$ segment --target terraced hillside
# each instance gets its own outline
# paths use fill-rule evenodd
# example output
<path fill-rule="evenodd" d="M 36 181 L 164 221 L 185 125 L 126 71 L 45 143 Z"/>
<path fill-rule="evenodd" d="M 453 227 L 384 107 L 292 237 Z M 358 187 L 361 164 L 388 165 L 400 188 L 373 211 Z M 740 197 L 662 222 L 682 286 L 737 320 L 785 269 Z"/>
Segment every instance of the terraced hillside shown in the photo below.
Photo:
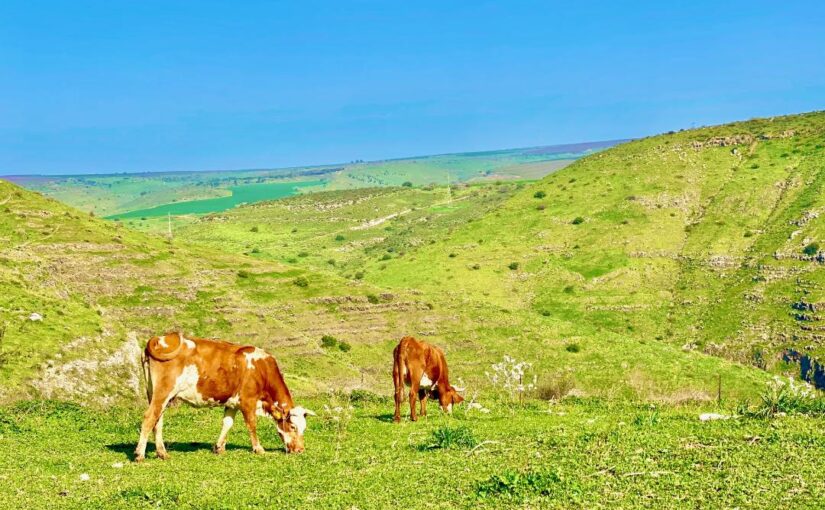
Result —
<path fill-rule="evenodd" d="M 584 335 L 578 330 L 548 325 L 548 319 L 527 309 L 506 307 L 480 294 L 460 294 L 456 285 L 390 289 L 371 283 L 385 278 L 378 275 L 440 243 L 440 239 L 476 223 L 524 185 L 518 183 L 462 188 L 447 196 L 446 189 L 385 189 L 330 193 L 317 202 L 304 197 L 220 215 L 179 230 L 172 241 L 130 230 L 121 224 L 97 219 L 5 182 L 0 190 L 4 247 L 1 253 L 4 294 L 0 305 L 5 332 L 1 347 L 4 399 L 35 395 L 113 401 L 123 397 L 133 402 L 140 383 L 135 363 L 141 342 L 155 332 L 178 328 L 205 337 L 220 337 L 266 347 L 282 358 L 289 382 L 300 392 L 314 393 L 329 388 L 365 388 L 383 394 L 390 392 L 390 353 L 393 342 L 406 333 L 421 336 L 446 346 L 457 376 L 480 392 L 491 385 L 484 373 L 505 354 L 534 363 L 534 374 L 553 384 L 564 379 L 579 394 L 622 395 L 659 399 L 708 399 L 715 391 L 717 374 L 724 374 L 728 396 L 752 395 L 765 378 L 762 374 L 712 357 L 689 353 L 662 342 L 640 342 L 624 334 Z M 234 221 L 236 213 L 258 215 L 273 208 L 305 219 L 301 224 L 278 221 Z M 322 348 L 319 342 L 323 335 L 332 335 L 350 350 Z M 196 239 L 200 228 L 210 229 L 212 239 L 228 239 L 216 244 Z M 343 240 L 325 231 L 329 225 L 347 234 Z M 399 206 L 411 212 L 388 218 Z M 299 246 L 313 247 L 314 252 L 296 250 Z M 377 232 L 388 234 L 373 243 Z M 341 196 L 349 197 L 342 209 Z"/>
<path fill-rule="evenodd" d="M 595 332 L 609 331 L 642 341 L 657 341 L 761 366 L 781 368 L 781 352 L 787 347 L 822 355 L 825 272 L 821 248 L 825 225 L 825 113 L 810 114 L 750 121 L 665 135 L 628 143 L 584 159 L 522 190 L 493 213 L 454 231 L 449 237 L 379 269 L 374 261 L 364 270 L 375 284 L 396 288 L 448 288 L 463 296 L 477 296 L 506 308 L 530 310 L 550 322 L 585 324 Z"/>
<path fill-rule="evenodd" d="M 383 294 L 367 282 L 347 282 L 336 276 L 177 243 L 133 232 L 115 223 L 100 220 L 0 180 L 0 286 L 0 325 L 5 328 L 0 345 L 0 391 L 5 399 L 31 395 L 72 398 L 89 396 L 104 401 L 135 394 L 138 385 L 136 364 L 142 341 L 155 332 L 178 328 L 204 336 L 225 337 L 258 345 L 280 352 L 296 386 L 315 391 L 326 386 L 351 383 L 378 384 L 373 369 L 386 354 L 387 342 L 399 330 L 417 331 L 426 304 L 420 297 L 402 293 Z M 328 353 L 318 346 L 322 334 L 354 336 L 358 337 L 357 356 L 368 362 L 356 366 L 348 353 Z M 427 320 L 438 324 L 440 312 L 428 312 Z M 370 303 L 366 296 L 381 295 L 380 303 Z M 326 377 L 322 382 L 309 377 L 322 371 Z"/>
<path fill-rule="evenodd" d="M 220 249 L 335 271 L 344 278 L 358 276 L 378 286 L 431 293 L 485 325 L 502 311 L 534 326 L 536 338 L 595 345 L 608 336 L 702 352 L 765 368 L 788 370 L 782 359 L 786 348 L 818 355 L 825 328 L 821 242 L 823 235 L 823 169 L 825 165 L 825 113 L 749 121 L 664 135 L 627 143 L 586 158 L 537 182 L 474 186 L 453 192 L 452 202 L 447 204 L 447 189 L 367 190 L 354 194 L 323 194 L 239 209 L 228 214 L 188 223 L 178 235 Z"/>

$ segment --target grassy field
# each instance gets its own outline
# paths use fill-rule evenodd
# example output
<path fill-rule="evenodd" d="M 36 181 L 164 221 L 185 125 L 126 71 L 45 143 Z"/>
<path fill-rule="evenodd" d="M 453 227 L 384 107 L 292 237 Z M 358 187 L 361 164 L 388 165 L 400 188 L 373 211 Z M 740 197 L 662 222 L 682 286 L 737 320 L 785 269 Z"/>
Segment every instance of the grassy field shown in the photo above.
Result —
<path fill-rule="evenodd" d="M 825 489 L 818 468 L 823 446 L 821 399 L 798 413 L 780 396 L 765 393 L 772 374 L 799 375 L 799 367 L 785 358 L 791 348 L 821 360 L 825 307 L 822 241 L 825 227 L 825 113 L 813 113 L 692 130 L 633 141 L 584 158 L 537 181 L 469 178 L 458 185 L 385 186 L 392 179 L 409 179 L 409 160 L 379 180 L 206 214 L 175 217 L 171 239 L 164 218 L 105 220 L 0 180 L 0 489 L 0 501 L 76 507 L 147 506 L 228 507 L 283 504 L 295 507 L 382 508 L 395 501 L 416 507 L 420 492 L 442 507 L 802 507 L 821 498 Z M 282 455 L 273 429 L 264 432 L 265 457 L 251 456 L 244 427 L 238 422 L 225 458 L 208 453 L 220 424 L 220 411 L 172 409 L 166 422 L 173 460 L 130 464 L 143 398 L 137 360 L 144 341 L 160 331 L 175 330 L 259 346 L 275 354 L 298 401 L 322 414 L 310 425 L 305 456 Z M 391 425 L 391 348 L 408 333 L 444 347 L 454 381 L 490 413 L 464 408 L 451 418 L 435 413 L 424 423 Z M 529 364 L 525 405 L 510 405 L 489 373 L 506 355 Z M 708 423 L 697 420 L 705 410 L 738 417 Z M 337 345 L 322 347 L 323 335 L 334 336 Z M 759 406 L 774 418 L 754 417 Z M 511 160 L 507 153 L 482 156 Z"/>
<path fill-rule="evenodd" d="M 28 402 L 0 409 L 0 492 L 0 503 L 16 507 L 21 500 L 34 507 L 97 508 L 228 508 L 253 507 L 324 508 L 505 508 L 809 508 L 825 496 L 820 459 L 825 452 L 824 419 L 795 415 L 769 420 L 742 417 L 708 422 L 699 422 L 698 415 L 713 406 L 656 406 L 598 399 L 569 399 L 563 403 L 529 402 L 522 406 L 482 400 L 490 412 L 459 410 L 451 417 L 436 412 L 418 422 L 391 423 L 391 402 L 328 396 L 304 401 L 320 413 L 308 426 L 306 453 L 285 455 L 272 423 L 258 427 L 267 454 L 253 455 L 245 428 L 239 423 L 230 434 L 226 455 L 216 456 L 210 450 L 220 428 L 220 411 L 173 408 L 166 412 L 165 436 L 172 459 L 163 462 L 151 455 L 141 464 L 130 463 L 141 412 L 137 409 L 117 408 L 100 411 L 57 402 Z"/>
<path fill-rule="evenodd" d="M 93 212 L 99 216 L 119 216 L 138 217 L 171 214 L 199 214 L 222 211 L 243 202 L 250 203 L 290 195 L 297 181 L 311 182 L 300 187 L 302 192 L 382 186 L 400 186 L 406 182 L 419 185 L 506 179 L 535 179 L 557 170 L 580 158 L 616 144 L 618 141 L 600 142 L 471 153 L 429 156 L 392 160 L 292 168 L 251 170 L 60 176 L 18 176 L 10 178 L 13 182 L 57 199 L 85 212 Z"/>

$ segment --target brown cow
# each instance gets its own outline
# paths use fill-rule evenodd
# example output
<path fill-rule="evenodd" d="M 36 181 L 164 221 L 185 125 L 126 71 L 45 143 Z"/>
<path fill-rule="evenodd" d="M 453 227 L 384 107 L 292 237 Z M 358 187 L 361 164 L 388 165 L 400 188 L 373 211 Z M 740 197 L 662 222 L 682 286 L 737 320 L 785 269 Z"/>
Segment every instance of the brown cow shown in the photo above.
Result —
<path fill-rule="evenodd" d="M 403 337 L 394 351 L 393 378 L 395 390 L 395 410 L 394 419 L 396 423 L 400 422 L 400 406 L 403 399 L 403 392 L 405 384 L 409 386 L 410 417 L 411 421 L 417 421 L 415 399 L 420 398 L 422 416 L 426 416 L 426 402 L 431 393 L 437 395 L 442 408 L 446 413 L 451 413 L 453 404 L 458 404 L 465 399 L 457 392 L 462 390 L 449 385 L 447 364 L 443 351 L 437 347 L 410 337 Z"/>
<path fill-rule="evenodd" d="M 144 460 L 149 432 L 154 428 L 157 456 L 162 459 L 168 459 L 162 436 L 164 410 L 171 401 L 177 399 L 196 407 L 211 406 L 225 406 L 222 429 L 213 450 L 219 454 L 224 452 L 227 435 L 234 422 L 235 413 L 240 409 L 248 428 L 254 453 L 264 453 L 256 433 L 257 416 L 271 416 L 274 420 L 287 452 L 302 452 L 304 448 L 303 434 L 306 427 L 306 416 L 315 414 L 295 405 L 274 357 L 256 347 L 239 345 L 221 341 L 185 337 L 180 333 L 169 333 L 149 339 L 142 359 L 146 377 L 149 406 L 144 415 L 138 444 L 135 451 L 135 461 Z"/>

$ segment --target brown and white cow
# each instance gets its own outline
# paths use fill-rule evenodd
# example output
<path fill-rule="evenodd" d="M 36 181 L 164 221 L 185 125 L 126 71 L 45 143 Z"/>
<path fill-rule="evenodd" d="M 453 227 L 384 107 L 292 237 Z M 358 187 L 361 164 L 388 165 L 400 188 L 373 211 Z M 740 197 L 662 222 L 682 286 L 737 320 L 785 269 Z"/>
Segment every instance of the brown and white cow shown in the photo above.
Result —
<path fill-rule="evenodd" d="M 463 390 L 457 389 L 449 384 L 447 363 L 443 351 L 435 346 L 408 336 L 401 339 L 398 345 L 394 350 L 393 378 L 395 393 L 395 407 L 394 422 L 400 422 L 400 406 L 403 399 L 403 393 L 405 385 L 409 386 L 410 420 L 417 421 L 415 399 L 420 399 L 421 415 L 426 417 L 426 404 L 428 397 L 432 394 L 437 394 L 442 409 L 447 413 L 451 413 L 453 404 L 461 403 L 464 399 L 458 392 Z"/>
<path fill-rule="evenodd" d="M 197 407 L 222 405 L 225 409 L 222 429 L 213 450 L 219 454 L 224 452 L 227 435 L 234 422 L 235 413 L 240 410 L 248 428 L 254 453 L 264 453 L 256 433 L 257 417 L 271 416 L 274 420 L 287 452 L 302 452 L 304 448 L 304 434 L 307 416 L 315 413 L 295 405 L 274 357 L 259 348 L 220 341 L 185 337 L 180 333 L 168 333 L 150 339 L 144 352 L 143 364 L 146 375 L 149 406 L 144 415 L 139 440 L 135 452 L 135 461 L 144 460 L 149 432 L 154 428 L 157 456 L 162 459 L 168 458 L 162 435 L 164 410 L 170 402 L 176 399 Z"/>

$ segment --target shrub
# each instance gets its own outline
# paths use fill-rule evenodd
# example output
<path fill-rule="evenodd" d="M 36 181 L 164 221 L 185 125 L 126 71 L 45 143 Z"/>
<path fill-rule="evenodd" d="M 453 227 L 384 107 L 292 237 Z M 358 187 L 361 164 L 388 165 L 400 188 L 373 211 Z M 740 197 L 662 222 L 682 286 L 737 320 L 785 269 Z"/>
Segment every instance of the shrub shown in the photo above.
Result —
<path fill-rule="evenodd" d="M 413 183 L 409 181 L 405 181 L 402 185 L 403 187 L 407 187 L 411 188 L 413 185 Z"/>
<path fill-rule="evenodd" d="M 367 390 L 361 389 L 353 389 L 350 395 L 350 400 L 353 404 L 366 403 L 385 403 L 391 400 L 386 397 L 372 392 Z"/>
<path fill-rule="evenodd" d="M 451 253 L 447 256 L 450 258 L 454 258 L 457 257 L 457 254 L 455 253 Z"/>
<path fill-rule="evenodd" d="M 256 233 L 259 232 L 259 228 L 258 226 L 254 226 L 250 228 L 250 232 Z"/>
<path fill-rule="evenodd" d="M 422 449 L 463 449 L 475 447 L 478 443 L 472 432 L 469 428 L 463 426 L 457 427 L 442 426 L 433 431 L 430 442 L 422 447 Z"/>
<path fill-rule="evenodd" d="M 306 277 L 300 276 L 293 280 L 293 284 L 299 287 L 304 288 L 308 287 L 309 283 Z"/>
<path fill-rule="evenodd" d="M 336 264 L 336 263 L 335 259 L 328 259 L 326 263 L 332 266 L 335 266 Z"/>
<path fill-rule="evenodd" d="M 804 247 L 802 252 L 806 255 L 811 256 L 815 255 L 818 253 L 820 248 L 818 243 L 814 242 L 812 242 Z"/>
<path fill-rule="evenodd" d="M 479 270 L 480 268 L 480 264 L 476 263 L 471 266 L 471 269 L 475 270 Z"/>
<path fill-rule="evenodd" d="M 384 253 L 380 260 L 383 261 L 391 260 L 392 258 L 392 256 L 388 253 Z"/>
<path fill-rule="evenodd" d="M 335 236 L 335 240 L 338 241 L 343 241 L 346 239 L 344 235 L 340 234 L 338 234 Z"/>
<path fill-rule="evenodd" d="M 305 251 L 301 251 L 303 252 L 298 253 L 298 257 L 305 258 L 309 256 L 309 253 Z"/>
<path fill-rule="evenodd" d="M 551 316 L 551 312 L 549 310 L 545 309 L 540 312 L 541 315 L 547 317 Z"/>
<path fill-rule="evenodd" d="M 515 261 L 512 261 L 508 266 L 509 269 L 512 270 L 518 270 L 519 266 L 519 263 Z"/>
<path fill-rule="evenodd" d="M 584 222 L 584 218 L 580 216 L 575 218 L 574 218 L 571 223 L 574 225 L 578 225 Z"/>
<path fill-rule="evenodd" d="M 563 292 L 567 294 L 573 294 L 575 289 L 576 288 L 572 285 L 567 285 L 569 286 L 564 287 Z"/>
<path fill-rule="evenodd" d="M 533 197 L 537 199 L 541 199 L 546 197 L 546 192 L 539 190 L 534 193 Z"/>
<path fill-rule="evenodd" d="M 247 271 L 243 270 L 239 270 L 236 275 L 240 278 L 248 278 L 250 275 L 251 274 Z"/>
<path fill-rule="evenodd" d="M 577 343 L 570 343 L 565 346 L 565 350 L 568 352 L 572 353 L 576 353 L 580 352 L 581 348 L 579 344 Z"/>
<path fill-rule="evenodd" d="M 509 396 L 511 400 L 517 399 L 521 402 L 526 392 L 530 392 L 535 388 L 536 376 L 530 377 L 529 373 L 533 365 L 525 361 L 520 362 L 510 356 L 505 355 L 502 362 L 491 365 L 492 372 L 485 372 L 485 376 L 489 379 L 493 386 L 502 388 Z"/>
<path fill-rule="evenodd" d="M 359 280 L 363 279 L 365 274 L 364 273 L 363 271 L 359 271 L 354 274 L 354 278 L 358 280 Z"/>
<path fill-rule="evenodd" d="M 339 349 L 343 352 L 349 352 L 351 349 L 351 345 L 345 341 L 341 341 L 338 345 Z"/>
<path fill-rule="evenodd" d="M 323 335 L 321 338 L 321 346 L 324 348 L 330 348 L 334 347 L 338 344 L 338 340 L 334 337 L 330 335 Z"/>
<path fill-rule="evenodd" d="M 769 418 L 773 417 L 778 413 L 816 414 L 818 415 L 825 414 L 825 399 L 817 396 L 813 386 L 803 381 L 799 382 L 790 377 L 786 380 L 778 376 L 774 376 L 772 380 L 768 381 L 766 389 L 760 396 L 760 402 L 755 410 L 747 413 L 758 417 Z"/>
<path fill-rule="evenodd" d="M 542 379 L 536 386 L 536 393 L 537 397 L 543 400 L 560 400 L 572 391 L 575 386 L 575 380 L 571 371 L 565 371 L 553 374 Z"/>
<path fill-rule="evenodd" d="M 251 253 L 255 254 L 260 253 L 260 251 L 258 247 L 254 247 L 251 251 Z"/>
<path fill-rule="evenodd" d="M 492 498 L 501 498 L 520 502 L 531 497 L 570 494 L 557 473 L 548 471 L 529 471 L 523 472 L 511 470 L 507 470 L 502 473 L 493 475 L 486 480 L 478 482 L 475 487 L 476 496 L 481 499 Z"/>
<path fill-rule="evenodd" d="M 367 297 L 368 302 L 372 304 L 376 304 L 380 302 L 379 297 L 374 294 L 369 294 L 365 297 Z"/>

